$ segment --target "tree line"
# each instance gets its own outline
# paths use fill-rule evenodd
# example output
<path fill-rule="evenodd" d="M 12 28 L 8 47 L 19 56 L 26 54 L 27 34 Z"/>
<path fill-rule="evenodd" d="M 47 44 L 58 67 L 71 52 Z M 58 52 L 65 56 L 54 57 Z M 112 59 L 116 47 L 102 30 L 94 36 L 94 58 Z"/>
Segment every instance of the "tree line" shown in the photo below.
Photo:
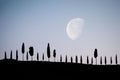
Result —
<path fill-rule="evenodd" d="M 26 59 L 28 62 L 28 56 L 30 55 L 31 56 L 31 60 L 33 61 L 34 49 L 32 45 L 31 47 L 30 45 L 29 50 L 26 54 Z M 106 65 L 107 63 L 107 57 L 106 56 L 103 58 L 101 55 L 100 57 L 100 63 L 101 65 L 104 64 Z M 48 42 L 47 47 L 47 53 L 48 61 L 50 61 L 51 53 L 50 49 L 50 45 Z M 23 42 L 22 44 L 21 50 L 22 54 L 22 59 L 24 62 L 25 49 L 25 45 Z M 86 64 L 93 64 L 93 58 L 92 56 L 90 60 L 88 55 L 87 57 L 86 62 Z M 97 60 L 95 62 L 97 66 L 97 61 L 98 53 L 97 48 L 95 48 L 94 53 L 94 58 Z M 54 63 L 56 60 L 55 61 L 56 57 L 56 49 L 53 50 L 53 55 L 52 55 L 54 58 Z M 117 65 L 118 64 L 117 53 L 115 56 L 115 64 Z M 81 64 L 83 64 L 83 59 L 81 55 L 79 58 L 80 61 L 79 62 Z M 78 63 L 78 57 L 79 56 L 75 56 L 75 60 L 74 63 Z M 16 50 L 16 60 L 18 60 L 18 50 Z M 68 62 L 68 58 L 66 54 L 65 59 L 66 64 Z M 113 60 L 111 56 L 109 62 L 110 60 L 110 64 L 113 64 Z M 38 62 L 39 60 L 39 54 L 37 51 L 37 57 L 36 58 Z M 11 49 L 10 55 L 10 59 L 14 59 L 12 57 L 12 51 Z M 73 58 L 71 55 L 70 60 L 70 62 L 73 63 Z M 63 62 L 62 57 L 62 55 L 60 55 L 60 62 Z M 7 55 L 5 50 L 5 55 L 4 59 L 7 59 Z M 42 61 L 44 61 L 44 52 L 42 55 Z M 104 61 L 102 60 L 104 59 Z"/>

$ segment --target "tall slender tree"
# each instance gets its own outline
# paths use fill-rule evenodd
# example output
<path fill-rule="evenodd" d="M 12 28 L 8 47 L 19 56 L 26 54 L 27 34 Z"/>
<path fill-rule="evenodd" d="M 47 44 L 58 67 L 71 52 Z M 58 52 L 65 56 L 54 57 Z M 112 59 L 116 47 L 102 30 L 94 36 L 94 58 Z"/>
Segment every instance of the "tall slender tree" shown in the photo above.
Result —
<path fill-rule="evenodd" d="M 47 49 L 47 53 L 48 61 L 50 61 L 50 46 L 48 42 Z"/>
<path fill-rule="evenodd" d="M 56 52 L 55 48 L 53 51 L 54 62 L 55 62 Z"/>
<path fill-rule="evenodd" d="M 30 47 L 29 48 L 29 53 L 31 57 L 32 62 L 33 61 L 34 49 L 32 46 Z"/>
<path fill-rule="evenodd" d="M 78 57 L 76 55 L 76 59 L 75 60 L 77 64 L 78 62 Z"/>
<path fill-rule="evenodd" d="M 67 63 L 67 56 L 66 54 L 65 62 Z"/>
<path fill-rule="evenodd" d="M 112 64 L 112 57 L 110 57 L 110 64 Z"/>
<path fill-rule="evenodd" d="M 42 60 L 44 61 L 44 54 L 43 52 Z"/>
<path fill-rule="evenodd" d="M 12 51 L 11 49 L 10 59 L 12 59 Z"/>
<path fill-rule="evenodd" d="M 26 55 L 26 59 L 28 62 L 28 51 Z"/>
<path fill-rule="evenodd" d="M 100 63 L 102 66 L 102 55 L 100 58 Z"/>
<path fill-rule="evenodd" d="M 73 63 L 73 58 L 71 56 L 71 63 Z"/>
<path fill-rule="evenodd" d="M 23 60 L 24 62 L 24 59 L 25 47 L 24 43 L 22 43 L 22 50 L 23 58 L 22 56 Z"/>
<path fill-rule="evenodd" d="M 39 53 L 37 53 L 37 61 L 39 61 Z"/>
<path fill-rule="evenodd" d="M 94 51 L 94 56 L 96 59 L 96 66 L 97 64 L 97 59 L 98 53 L 96 47 Z"/>
<path fill-rule="evenodd" d="M 93 56 L 91 59 L 91 64 L 93 64 Z"/>
<path fill-rule="evenodd" d="M 62 55 L 60 55 L 60 62 L 62 62 Z"/>
<path fill-rule="evenodd" d="M 115 60 L 116 66 L 118 64 L 117 55 L 116 53 Z"/>
<path fill-rule="evenodd" d="M 87 55 L 87 64 L 89 64 L 89 57 Z"/>
<path fill-rule="evenodd" d="M 7 59 L 7 55 L 5 50 L 5 55 L 4 59 L 6 60 Z"/>
<path fill-rule="evenodd" d="M 80 56 L 80 62 L 82 65 L 82 56 Z"/>
<path fill-rule="evenodd" d="M 16 50 L 16 60 L 18 60 L 18 50 Z"/>
<path fill-rule="evenodd" d="M 105 55 L 105 66 L 107 63 L 107 59 Z"/>

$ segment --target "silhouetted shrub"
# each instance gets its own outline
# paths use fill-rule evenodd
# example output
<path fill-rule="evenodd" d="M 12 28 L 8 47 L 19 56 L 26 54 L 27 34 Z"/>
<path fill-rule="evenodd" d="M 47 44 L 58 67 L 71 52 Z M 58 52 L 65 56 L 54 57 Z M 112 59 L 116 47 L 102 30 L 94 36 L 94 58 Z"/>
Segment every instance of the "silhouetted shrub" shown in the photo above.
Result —
<path fill-rule="evenodd" d="M 33 60 L 34 50 L 34 48 L 33 47 L 29 47 L 29 53 L 31 57 L 31 60 Z"/>
<path fill-rule="evenodd" d="M 94 51 L 94 56 L 96 59 L 96 66 L 97 64 L 97 59 L 98 53 L 96 47 Z"/>
<path fill-rule="evenodd" d="M 50 61 L 50 46 L 48 42 L 47 49 L 47 53 L 48 61 Z"/>
<path fill-rule="evenodd" d="M 55 48 L 53 51 L 54 62 L 55 62 L 56 52 Z"/>
<path fill-rule="evenodd" d="M 23 60 L 24 62 L 24 57 L 25 47 L 24 43 L 22 43 L 22 48 Z"/>

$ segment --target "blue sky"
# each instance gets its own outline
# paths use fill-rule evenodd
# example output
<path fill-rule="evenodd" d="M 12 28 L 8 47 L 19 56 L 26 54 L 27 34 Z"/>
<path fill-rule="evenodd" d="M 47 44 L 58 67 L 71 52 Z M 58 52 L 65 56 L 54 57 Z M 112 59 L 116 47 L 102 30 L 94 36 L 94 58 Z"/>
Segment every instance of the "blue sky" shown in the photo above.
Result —
<path fill-rule="evenodd" d="M 77 54 L 78 56 L 83 55 L 84 59 L 84 62 L 86 62 L 86 56 L 88 55 L 93 58 L 93 52 L 95 48 L 98 48 L 98 53 L 99 57 L 98 58 L 101 56 L 107 56 L 109 61 L 109 56 L 115 56 L 117 53 L 119 58 L 120 56 L 120 35 L 119 37 L 120 31 L 120 1 L 118 0 L 0 0 L 0 58 L 4 58 L 4 51 L 7 51 L 8 56 L 9 55 L 11 50 L 13 50 L 14 55 L 17 48 L 19 52 L 19 59 L 21 59 L 21 48 L 22 42 L 24 42 L 26 47 L 26 53 L 28 50 L 29 46 L 34 46 L 35 50 L 35 54 L 34 57 L 36 57 L 36 53 L 39 52 L 40 56 L 41 56 L 44 52 L 46 56 L 46 50 L 47 44 L 49 41 L 51 48 L 51 54 L 54 48 L 55 48 L 57 53 L 57 60 L 59 60 L 59 56 L 62 55 L 68 55 L 68 57 L 73 56 L 74 58 Z M 66 33 L 66 27 L 68 22 L 72 19 L 78 17 L 83 18 L 85 22 L 85 26 L 84 27 L 81 35 L 78 39 L 73 41 L 74 40 L 69 39 L 69 38 Z M 120 62 L 120 57 L 119 60 Z"/>

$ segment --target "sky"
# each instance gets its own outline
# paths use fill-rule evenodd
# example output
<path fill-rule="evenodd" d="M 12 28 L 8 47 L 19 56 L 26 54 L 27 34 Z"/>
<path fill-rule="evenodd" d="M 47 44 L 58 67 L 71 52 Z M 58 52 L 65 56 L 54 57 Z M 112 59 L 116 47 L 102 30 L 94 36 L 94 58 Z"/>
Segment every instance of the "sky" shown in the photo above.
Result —
<path fill-rule="evenodd" d="M 97 48 L 98 50 L 98 64 L 100 56 L 107 56 L 108 63 L 110 62 L 109 59 L 112 55 L 114 64 L 114 58 L 117 53 L 119 61 L 120 64 L 120 10 L 120 0 L 0 0 L 0 59 L 4 59 L 4 53 L 6 50 L 8 58 L 12 49 L 13 53 L 13 57 L 15 58 L 15 54 L 16 50 L 18 50 L 19 56 L 19 60 L 23 60 L 22 59 L 21 47 L 23 42 L 25 43 L 25 55 L 28 50 L 30 46 L 33 46 L 35 51 L 34 52 L 34 60 L 36 60 L 36 53 L 39 52 L 40 57 L 40 61 L 42 57 L 43 52 L 45 55 L 45 60 L 47 60 L 46 52 L 47 48 L 47 43 L 49 42 L 50 43 L 51 55 L 51 61 L 53 61 L 53 50 L 56 49 L 57 56 L 55 61 L 59 61 L 60 55 L 62 55 L 64 60 L 65 55 L 67 55 L 69 60 L 70 59 L 71 55 L 74 59 L 77 54 L 78 58 L 82 55 L 83 57 L 83 62 L 86 63 L 86 57 L 89 56 L 89 58 L 94 57 L 94 49 Z M 75 18 L 80 18 L 84 19 L 84 26 L 81 34 L 78 39 L 74 40 L 71 40 L 68 36 L 66 32 L 66 28 L 69 21 Z"/>

